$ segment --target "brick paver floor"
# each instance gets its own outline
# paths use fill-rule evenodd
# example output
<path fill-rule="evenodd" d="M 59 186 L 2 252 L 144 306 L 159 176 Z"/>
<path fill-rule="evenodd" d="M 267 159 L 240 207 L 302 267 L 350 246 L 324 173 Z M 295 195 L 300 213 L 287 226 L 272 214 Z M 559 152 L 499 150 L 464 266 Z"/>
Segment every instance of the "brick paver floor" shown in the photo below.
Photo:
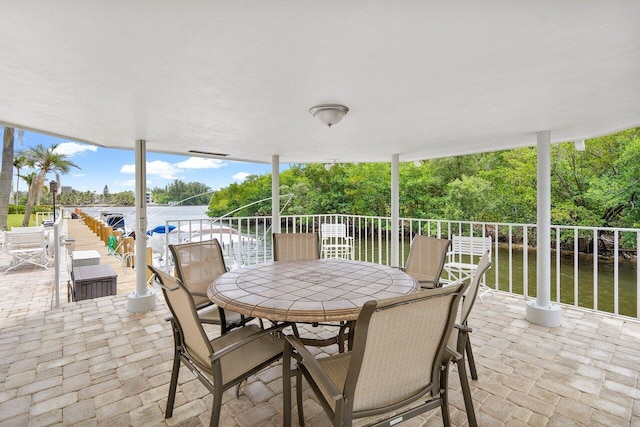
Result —
<path fill-rule="evenodd" d="M 120 295 L 70 303 L 64 297 L 59 308 L 53 308 L 53 270 L 25 267 L 0 276 L 0 426 L 42 426 L 47 425 L 104 426 L 208 425 L 212 400 L 206 389 L 184 368 L 181 373 L 173 418 L 165 420 L 164 413 L 172 360 L 172 333 L 164 319 L 169 313 L 161 296 L 155 310 L 141 314 L 128 313 L 126 296 Z M 533 325 L 524 320 L 525 302 L 522 298 L 498 293 L 475 305 L 470 321 L 474 329 L 472 338 L 480 380 L 470 382 L 480 426 L 572 426 L 640 426 L 640 323 L 565 307 L 562 327 L 550 329 Z M 277 363 L 247 381 L 238 400 L 232 391 L 225 393 L 221 426 L 278 426 L 282 424 L 281 364 Z M 454 425 L 466 425 L 466 416 L 455 369 L 450 375 L 452 420 Z M 328 419 L 306 388 L 305 414 L 308 426 L 328 426 Z M 410 426 L 441 425 L 438 411 L 406 423 Z M 0 270 L 8 265 L 9 258 L 3 254 L 0 258 Z M 219 333 L 214 327 L 208 333 Z M 317 333 L 316 327 L 306 333 Z"/>

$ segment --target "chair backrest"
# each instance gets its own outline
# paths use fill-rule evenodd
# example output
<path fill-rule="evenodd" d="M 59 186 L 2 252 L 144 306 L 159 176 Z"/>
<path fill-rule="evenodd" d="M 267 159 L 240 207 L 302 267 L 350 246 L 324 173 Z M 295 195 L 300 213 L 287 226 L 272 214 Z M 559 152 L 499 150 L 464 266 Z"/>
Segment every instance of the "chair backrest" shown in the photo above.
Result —
<path fill-rule="evenodd" d="M 330 239 L 335 238 L 347 238 L 347 229 L 345 224 L 340 224 L 322 223 L 321 226 L 321 234 L 322 240 Z"/>
<path fill-rule="evenodd" d="M 439 286 L 439 282 L 447 254 L 450 250 L 451 244 L 450 240 L 420 235 L 415 235 L 412 241 L 408 258 L 405 267 L 405 271 L 418 281 L 421 286 L 426 287 L 435 287 Z"/>
<path fill-rule="evenodd" d="M 440 386 L 440 368 L 445 356 L 446 346 L 453 327 L 460 299 L 467 285 L 460 284 L 421 292 L 402 297 L 365 303 L 356 322 L 354 343 L 344 390 L 346 405 L 345 416 L 361 411 L 375 411 L 401 402 L 408 403 L 430 392 L 437 394 Z"/>
<path fill-rule="evenodd" d="M 485 273 L 491 266 L 491 259 L 490 254 L 487 250 L 480 259 L 478 263 L 469 287 L 463 300 L 462 307 L 460 311 L 460 320 L 461 324 L 465 324 L 476 299 L 482 278 Z"/>
<path fill-rule="evenodd" d="M 18 249 L 27 249 L 44 248 L 45 243 L 44 236 L 44 228 L 29 227 L 31 228 L 28 230 L 20 229 L 5 232 L 5 243 L 8 251 Z"/>
<path fill-rule="evenodd" d="M 176 274 L 183 284 L 194 297 L 196 304 L 200 305 L 209 301 L 207 297 L 207 288 L 216 279 L 227 271 L 220 245 L 217 239 L 212 239 L 199 242 L 195 242 L 173 245 L 169 245 L 172 254 L 175 262 Z"/>
<path fill-rule="evenodd" d="M 173 316 L 174 327 L 178 327 L 178 333 L 174 336 L 182 342 L 175 342 L 176 346 L 181 345 L 191 358 L 199 367 L 208 372 L 212 371 L 210 357 L 213 353 L 213 349 L 201 324 L 196 309 L 194 301 L 190 293 L 180 280 L 148 264 L 148 267 L 155 275 L 160 284 L 167 304 Z"/>
<path fill-rule="evenodd" d="M 492 240 L 491 236 L 483 237 L 457 236 L 455 234 L 452 238 L 452 244 L 451 253 L 454 255 L 468 255 L 472 257 L 476 256 L 481 257 L 487 250 L 491 255 L 492 245 Z"/>
<path fill-rule="evenodd" d="M 319 246 L 319 237 L 318 233 L 273 233 L 273 257 L 274 261 L 295 261 L 320 259 Z"/>

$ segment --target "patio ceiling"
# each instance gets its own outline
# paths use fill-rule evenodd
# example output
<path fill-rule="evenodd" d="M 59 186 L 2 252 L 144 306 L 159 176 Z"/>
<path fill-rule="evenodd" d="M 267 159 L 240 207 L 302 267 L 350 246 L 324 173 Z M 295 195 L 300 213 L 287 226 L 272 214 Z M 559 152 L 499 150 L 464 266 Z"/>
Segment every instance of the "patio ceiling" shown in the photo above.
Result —
<path fill-rule="evenodd" d="M 64 1 L 32 0 L 3 2 L 0 17 L 0 123 L 109 147 L 132 149 L 136 139 L 146 139 L 148 151 L 193 155 L 190 150 L 228 154 L 229 159 L 269 162 L 276 153 L 282 162 L 337 162 L 388 161 L 393 153 L 404 161 L 535 145 L 537 131 L 550 129 L 553 142 L 589 138 L 640 125 L 640 1 L 556 0 L 456 2 L 434 1 L 339 1 L 305 2 L 290 0 L 252 1 Z M 308 113 L 309 107 L 321 103 L 343 103 L 351 110 L 341 123 L 329 129 Z"/>

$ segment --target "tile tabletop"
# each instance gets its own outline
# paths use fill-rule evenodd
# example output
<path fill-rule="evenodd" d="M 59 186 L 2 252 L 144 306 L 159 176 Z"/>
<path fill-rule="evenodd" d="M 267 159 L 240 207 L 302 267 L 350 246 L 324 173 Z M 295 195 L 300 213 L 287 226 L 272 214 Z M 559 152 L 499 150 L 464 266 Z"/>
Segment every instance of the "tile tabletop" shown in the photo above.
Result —
<path fill-rule="evenodd" d="M 390 298 L 418 291 L 420 286 L 408 275 L 399 269 L 377 264 L 341 259 L 318 259 L 320 260 L 285 262 L 272 262 L 240 268 L 222 275 L 209 287 L 208 294 L 210 299 L 223 308 L 249 316 L 277 321 L 314 322 L 348 320 L 355 320 L 361 308 L 366 301 Z"/>

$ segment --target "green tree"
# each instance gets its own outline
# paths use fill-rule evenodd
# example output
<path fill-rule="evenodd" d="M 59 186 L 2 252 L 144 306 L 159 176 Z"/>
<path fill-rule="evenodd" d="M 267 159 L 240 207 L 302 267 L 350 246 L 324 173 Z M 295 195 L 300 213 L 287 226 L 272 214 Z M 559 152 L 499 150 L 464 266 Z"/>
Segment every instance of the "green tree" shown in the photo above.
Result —
<path fill-rule="evenodd" d="M 19 181 L 21 177 L 20 174 L 20 170 L 26 166 L 26 160 L 24 156 L 20 155 L 19 156 L 15 156 L 13 162 L 13 166 L 16 170 L 16 187 L 14 200 L 17 205 L 20 197 L 19 186 Z"/>
<path fill-rule="evenodd" d="M 79 168 L 76 164 L 66 158 L 65 154 L 56 153 L 57 144 L 52 145 L 51 147 L 47 148 L 40 144 L 23 152 L 23 154 L 29 166 L 36 169 L 36 176 L 29 189 L 29 194 L 22 226 L 28 226 L 29 220 L 40 190 L 44 185 L 47 173 L 56 172 L 64 174 L 68 173 L 72 167 Z"/>
<path fill-rule="evenodd" d="M 490 182 L 478 176 L 473 176 L 469 177 L 464 174 L 462 177 L 451 182 L 447 186 L 447 194 L 445 201 L 444 218 L 455 220 L 480 221 L 491 221 L 496 218 L 492 218 L 494 193 Z"/>

